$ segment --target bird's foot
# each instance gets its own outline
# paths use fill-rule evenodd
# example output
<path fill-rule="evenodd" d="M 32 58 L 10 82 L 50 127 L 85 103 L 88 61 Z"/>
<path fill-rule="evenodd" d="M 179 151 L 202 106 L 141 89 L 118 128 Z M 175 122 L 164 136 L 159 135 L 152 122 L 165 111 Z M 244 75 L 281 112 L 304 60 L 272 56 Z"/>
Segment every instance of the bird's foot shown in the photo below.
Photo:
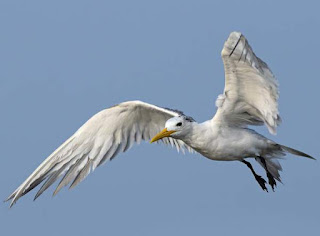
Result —
<path fill-rule="evenodd" d="M 274 193 L 274 187 L 278 186 L 277 185 L 277 184 L 273 176 L 268 172 L 267 171 L 267 175 L 269 184 L 272 188 L 272 189 Z"/>
<path fill-rule="evenodd" d="M 265 178 L 264 180 L 261 176 L 257 175 L 255 175 L 255 178 L 257 182 L 258 182 L 260 186 L 264 191 L 268 192 L 268 190 L 265 184 L 266 184 Z"/>

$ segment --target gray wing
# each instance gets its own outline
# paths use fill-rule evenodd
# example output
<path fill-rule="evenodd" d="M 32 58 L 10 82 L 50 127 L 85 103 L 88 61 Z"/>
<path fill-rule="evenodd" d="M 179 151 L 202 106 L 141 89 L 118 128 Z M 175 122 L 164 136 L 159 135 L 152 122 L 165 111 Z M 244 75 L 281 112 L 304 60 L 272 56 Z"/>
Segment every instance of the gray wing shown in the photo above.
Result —
<path fill-rule="evenodd" d="M 38 197 L 60 177 L 63 176 L 54 193 L 55 194 L 63 187 L 67 185 L 72 181 L 70 188 L 72 188 L 82 181 L 87 175 L 97 167 L 107 161 L 112 159 L 120 152 L 124 152 L 130 148 L 135 143 L 139 143 L 143 140 L 149 140 L 164 128 L 166 121 L 172 117 L 181 115 L 181 112 L 162 108 L 139 101 L 128 101 L 99 112 L 90 119 L 81 127 L 66 141 L 47 158 L 40 165 L 13 193 L 8 197 L 7 201 L 12 199 L 10 207 L 22 196 L 30 191 L 42 182 L 46 180 L 34 198 Z M 169 138 L 165 138 L 161 141 L 176 147 L 178 151 L 186 149 L 191 152 L 193 150 L 182 141 Z"/>
<path fill-rule="evenodd" d="M 246 125 L 260 125 L 265 124 L 271 134 L 276 134 L 276 129 L 280 121 L 277 101 L 279 97 L 278 83 L 267 64 L 257 57 L 254 53 L 245 37 L 240 32 L 232 32 L 227 40 L 221 53 L 224 64 L 225 74 L 225 86 L 224 93 L 217 98 L 216 105 L 218 109 L 214 119 L 226 122 L 233 125 L 245 126 Z"/>

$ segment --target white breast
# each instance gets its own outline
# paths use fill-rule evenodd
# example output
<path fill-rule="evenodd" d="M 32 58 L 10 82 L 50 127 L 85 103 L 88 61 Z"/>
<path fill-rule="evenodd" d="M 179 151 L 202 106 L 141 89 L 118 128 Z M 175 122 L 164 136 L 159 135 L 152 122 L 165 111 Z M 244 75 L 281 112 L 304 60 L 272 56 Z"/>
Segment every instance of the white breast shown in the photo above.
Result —
<path fill-rule="evenodd" d="M 260 139 L 257 139 L 256 135 L 247 129 L 224 126 L 217 124 L 210 122 L 212 121 L 207 121 L 200 124 L 194 124 L 194 128 L 191 134 L 187 140 L 183 140 L 195 150 L 204 156 L 210 159 L 215 160 L 231 161 L 236 160 L 240 160 L 246 157 L 255 157 L 264 146 L 264 141 Z"/>

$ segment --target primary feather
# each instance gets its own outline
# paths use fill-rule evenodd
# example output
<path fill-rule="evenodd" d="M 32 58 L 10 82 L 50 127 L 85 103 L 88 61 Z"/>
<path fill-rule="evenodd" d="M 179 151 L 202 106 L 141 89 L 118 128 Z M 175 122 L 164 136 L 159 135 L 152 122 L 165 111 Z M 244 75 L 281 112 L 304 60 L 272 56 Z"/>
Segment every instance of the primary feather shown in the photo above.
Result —
<path fill-rule="evenodd" d="M 264 123 L 268 128 L 271 134 L 275 134 L 277 126 L 280 122 L 277 102 L 279 97 L 278 84 L 276 79 L 266 63 L 257 57 L 253 52 L 245 37 L 241 33 L 233 32 L 225 43 L 221 55 L 224 63 L 225 73 L 225 86 L 224 93 L 218 97 L 216 104 L 218 108 L 215 118 L 217 120 L 227 122 L 234 125 L 260 125 Z"/>
<path fill-rule="evenodd" d="M 167 120 L 175 116 L 180 116 L 184 113 L 159 107 L 139 101 L 128 101 L 104 110 L 96 114 L 81 127 L 63 144 L 44 161 L 6 200 L 12 199 L 11 206 L 22 196 L 34 188 L 46 179 L 46 181 L 42 186 L 34 198 L 38 197 L 60 177 L 64 176 L 53 194 L 55 194 L 63 187 L 67 185 L 72 181 L 70 188 L 74 187 L 78 184 L 92 171 L 98 166 L 107 161 L 112 159 L 120 152 L 128 150 L 135 142 L 139 143 L 143 140 L 149 140 L 163 128 Z M 193 150 L 181 140 L 174 140 L 170 137 L 162 140 L 165 143 L 176 147 L 178 151 L 186 149 L 191 152 Z"/>

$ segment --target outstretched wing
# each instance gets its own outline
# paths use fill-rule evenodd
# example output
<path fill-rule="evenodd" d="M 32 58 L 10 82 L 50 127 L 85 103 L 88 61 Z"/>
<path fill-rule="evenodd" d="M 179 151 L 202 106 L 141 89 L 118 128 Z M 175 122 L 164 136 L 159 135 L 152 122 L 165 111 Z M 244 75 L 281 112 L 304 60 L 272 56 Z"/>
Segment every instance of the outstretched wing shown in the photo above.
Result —
<path fill-rule="evenodd" d="M 252 125 L 260 125 L 265 124 L 271 134 L 276 134 L 276 129 L 280 122 L 280 118 L 278 110 L 278 105 L 277 101 L 279 96 L 278 85 L 277 81 L 266 63 L 256 56 L 244 36 L 238 32 L 232 32 L 227 40 L 221 53 L 224 65 L 225 73 L 225 86 L 224 93 L 217 98 L 216 105 L 218 109 L 214 119 L 233 125 L 241 126 Z"/>
<path fill-rule="evenodd" d="M 21 197 L 37 186 L 43 181 L 46 180 L 36 195 L 35 199 L 39 196 L 60 177 L 63 176 L 54 193 L 55 194 L 63 187 L 67 185 L 72 181 L 70 188 L 72 188 L 82 181 L 86 176 L 98 166 L 107 161 L 112 159 L 120 152 L 124 152 L 130 148 L 134 142 L 140 143 L 141 140 L 149 140 L 164 128 L 166 121 L 172 117 L 182 115 L 179 111 L 162 108 L 153 105 L 138 101 L 128 101 L 99 112 L 90 119 L 81 127 L 66 141 L 47 158 L 6 200 L 12 199 L 10 207 Z M 178 151 L 186 149 L 191 152 L 193 150 L 182 141 L 169 138 L 165 138 L 161 141 L 176 147 Z"/>

